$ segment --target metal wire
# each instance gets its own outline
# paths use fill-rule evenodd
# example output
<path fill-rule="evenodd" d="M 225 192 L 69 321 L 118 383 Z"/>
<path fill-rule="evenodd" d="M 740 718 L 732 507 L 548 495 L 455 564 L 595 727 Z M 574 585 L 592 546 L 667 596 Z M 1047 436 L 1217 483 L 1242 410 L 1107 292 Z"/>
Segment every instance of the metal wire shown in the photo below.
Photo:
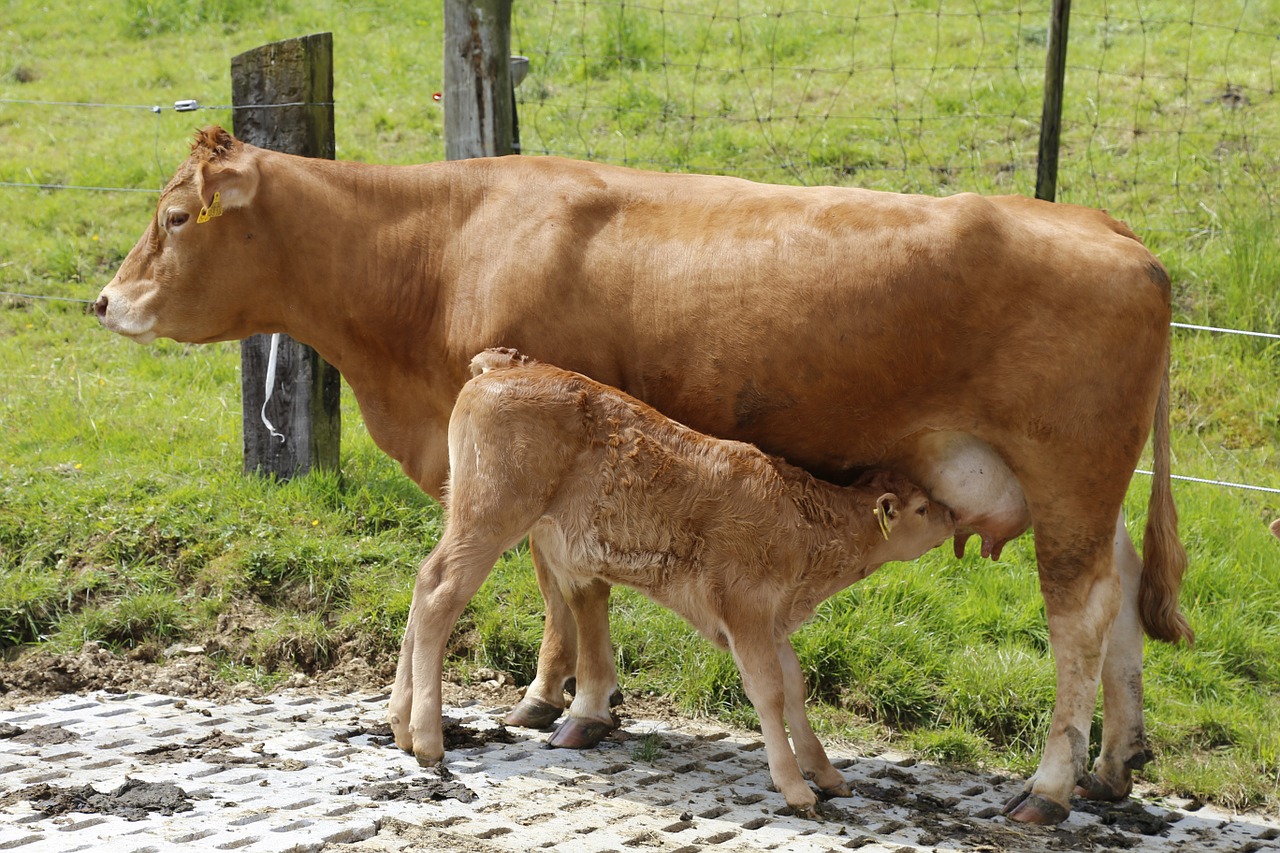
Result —
<path fill-rule="evenodd" d="M 53 301 L 61 301 L 77 303 L 93 304 L 94 300 L 67 297 L 29 294 L 3 291 L 0 291 L 0 296 L 14 297 L 18 298 L 27 299 Z"/>

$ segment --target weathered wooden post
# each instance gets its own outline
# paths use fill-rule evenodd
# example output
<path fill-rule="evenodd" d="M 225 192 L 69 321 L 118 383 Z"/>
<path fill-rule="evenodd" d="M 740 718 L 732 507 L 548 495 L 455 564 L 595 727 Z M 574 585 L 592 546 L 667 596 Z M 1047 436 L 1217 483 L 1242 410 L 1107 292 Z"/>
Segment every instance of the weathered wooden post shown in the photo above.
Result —
<path fill-rule="evenodd" d="M 1061 118 L 1063 106 L 1070 0 L 1053 0 L 1046 59 L 1045 89 L 1039 143 L 1036 190 L 1036 198 L 1055 201 L 1061 130 Z"/>
<path fill-rule="evenodd" d="M 242 392 L 245 471 L 277 476 L 283 481 L 316 468 L 336 470 L 339 464 L 340 434 L 340 374 L 311 348 L 280 334 L 274 366 L 271 359 L 272 335 L 257 335 L 242 342 Z M 260 147 L 298 155 L 333 159 L 335 155 L 333 88 L 332 33 L 322 33 L 261 46 L 232 58 L 233 133 L 241 140 Z M 274 380 L 268 402 L 267 377 L 270 372 Z M 264 416 L 276 428 L 274 435 L 263 422 Z"/>
<path fill-rule="evenodd" d="M 446 156 L 450 160 L 513 154 L 513 121 L 514 95 L 511 81 L 510 36 L 511 0 L 445 0 L 444 93 Z"/>

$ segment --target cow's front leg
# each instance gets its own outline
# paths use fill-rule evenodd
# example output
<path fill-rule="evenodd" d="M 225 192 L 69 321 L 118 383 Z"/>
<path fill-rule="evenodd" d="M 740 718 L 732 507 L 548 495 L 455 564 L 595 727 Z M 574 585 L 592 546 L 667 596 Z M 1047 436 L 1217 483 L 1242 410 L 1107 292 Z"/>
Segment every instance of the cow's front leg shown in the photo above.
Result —
<path fill-rule="evenodd" d="M 1132 771 L 1141 767 L 1152 757 L 1146 743 L 1143 712 L 1143 631 L 1138 611 L 1138 597 L 1143 566 L 1125 526 L 1123 513 L 1118 520 L 1114 542 L 1113 557 L 1122 589 L 1120 610 L 1111 629 L 1102 671 L 1103 711 L 1102 748 L 1091 773 L 1082 778 L 1076 790 L 1078 795 L 1097 800 L 1117 801 L 1129 796 L 1133 785 Z"/>
<path fill-rule="evenodd" d="M 785 720 L 790 732 L 795 755 L 801 770 L 815 782 L 827 797 L 846 797 L 851 795 L 851 789 L 843 775 L 833 766 L 808 722 L 806 707 L 807 690 L 802 669 L 789 638 L 782 638 L 777 643 L 777 653 L 782 670 L 785 699 Z"/>
<path fill-rule="evenodd" d="M 1012 820 L 1048 826 L 1063 821 L 1070 813 L 1070 797 L 1078 782 L 1086 778 L 1089 736 L 1107 642 L 1107 638 L 1120 605 L 1121 586 L 1113 566 L 1111 534 L 1089 543 L 1076 538 L 1065 543 L 1056 541 L 1047 525 L 1036 528 L 1036 547 L 1057 679 L 1057 696 L 1049 734 L 1039 769 L 1028 781 L 1023 792 L 1007 804 L 1004 811 Z"/>
<path fill-rule="evenodd" d="M 788 740 L 784 719 L 786 704 L 785 679 L 778 646 L 772 631 L 774 620 L 771 613 L 750 612 L 749 608 L 741 607 L 726 620 L 729 646 L 741 675 L 747 695 L 757 712 L 765 745 L 770 773 L 774 785 L 783 795 L 788 805 L 798 813 L 807 816 L 813 816 L 817 797 L 806 781 Z"/>
<path fill-rule="evenodd" d="M 547 729 L 560 717 L 565 707 L 564 695 L 575 676 L 578 654 L 578 625 L 535 535 L 531 534 L 529 539 L 531 555 L 546 614 L 543 636 L 539 651 L 537 671 L 533 680 L 526 689 L 523 698 L 504 718 L 506 724 L 528 728 Z"/>
<path fill-rule="evenodd" d="M 598 579 L 582 580 L 570 579 L 562 582 L 561 587 L 578 627 L 578 656 L 575 693 L 566 718 L 548 741 L 548 746 L 580 749 L 595 746 L 619 725 L 611 709 L 621 702 L 613 651 L 609 630 L 608 611 L 610 584 Z"/>

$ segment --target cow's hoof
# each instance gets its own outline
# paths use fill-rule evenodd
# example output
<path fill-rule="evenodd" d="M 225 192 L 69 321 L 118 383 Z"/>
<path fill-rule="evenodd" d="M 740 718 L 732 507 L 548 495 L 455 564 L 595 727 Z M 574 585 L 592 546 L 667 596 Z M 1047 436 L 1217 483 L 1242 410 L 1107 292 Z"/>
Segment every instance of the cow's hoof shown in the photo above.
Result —
<path fill-rule="evenodd" d="M 1007 803 L 1003 811 L 1006 817 L 1017 822 L 1043 826 L 1052 826 L 1060 823 L 1068 817 L 1069 809 L 1047 798 L 1027 792 L 1022 792 Z"/>
<path fill-rule="evenodd" d="M 1133 785 L 1131 778 L 1124 786 L 1115 787 L 1105 782 L 1097 775 L 1093 773 L 1089 773 L 1077 783 L 1074 793 L 1078 796 L 1094 801 L 1117 802 L 1125 800 L 1131 793 Z"/>
<path fill-rule="evenodd" d="M 824 800 L 835 798 L 843 798 L 852 796 L 852 789 L 848 783 L 844 782 L 834 787 L 828 788 L 820 788 L 820 797 Z"/>
<path fill-rule="evenodd" d="M 616 728 L 615 724 L 591 720 L 582 720 L 571 717 L 565 720 L 548 739 L 547 746 L 553 748 L 584 749 L 596 746 L 612 731 Z"/>
<path fill-rule="evenodd" d="M 506 725 L 535 729 L 549 729 L 563 713 L 563 709 L 537 699 L 529 698 L 524 698 L 510 710 L 503 720 Z"/>

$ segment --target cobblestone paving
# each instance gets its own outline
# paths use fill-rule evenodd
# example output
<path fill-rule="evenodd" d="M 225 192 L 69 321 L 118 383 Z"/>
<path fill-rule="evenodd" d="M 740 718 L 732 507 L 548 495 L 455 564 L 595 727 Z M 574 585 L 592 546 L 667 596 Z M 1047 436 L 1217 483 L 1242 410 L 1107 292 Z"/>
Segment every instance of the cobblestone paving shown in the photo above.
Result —
<path fill-rule="evenodd" d="M 1044 830 L 1015 827 L 998 815 L 999 807 L 1022 783 L 1002 777 L 958 773 L 888 755 L 832 755 L 855 789 L 855 795 L 825 803 L 819 821 L 792 816 L 769 784 L 762 742 L 700 724 L 633 721 L 599 749 L 579 753 L 544 749 L 546 734 L 500 727 L 503 708 L 453 707 L 445 772 L 424 770 L 393 745 L 384 722 L 386 693 L 345 697 L 291 694 L 221 704 L 159 695 L 102 693 L 58 698 L 0 714 L 0 849 L 39 853 L 236 850 L 241 851 L 527 851 L 701 853 L 777 850 L 785 853 L 980 851 L 1128 850 L 1143 853 L 1218 851 L 1240 853 L 1280 849 L 1280 829 L 1274 821 L 1134 800 L 1120 807 L 1093 808 L 1081 803 L 1062 827 Z"/>

